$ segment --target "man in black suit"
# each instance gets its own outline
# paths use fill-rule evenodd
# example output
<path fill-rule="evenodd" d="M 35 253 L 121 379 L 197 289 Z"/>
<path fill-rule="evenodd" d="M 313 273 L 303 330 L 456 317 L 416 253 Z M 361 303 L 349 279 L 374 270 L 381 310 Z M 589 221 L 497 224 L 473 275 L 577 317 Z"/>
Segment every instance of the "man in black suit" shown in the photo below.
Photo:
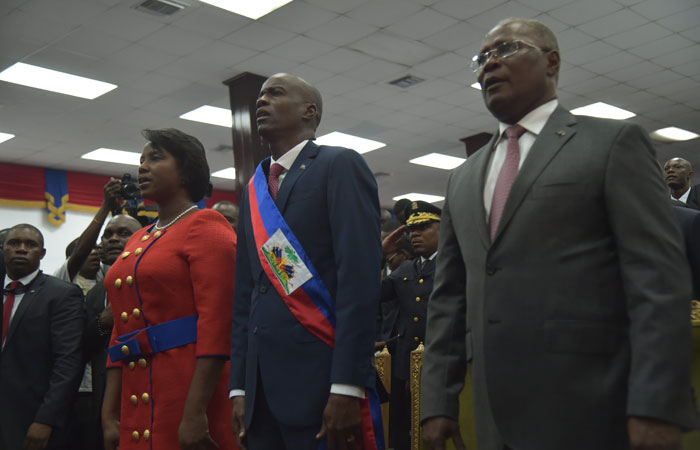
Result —
<path fill-rule="evenodd" d="M 89 373 L 89 381 L 84 380 L 77 398 L 73 406 L 73 431 L 70 438 L 72 450 L 93 450 L 103 448 L 101 425 L 101 410 L 104 393 L 107 352 L 107 348 L 112 329 L 113 319 L 111 306 L 107 303 L 103 280 L 101 280 L 87 293 L 85 299 L 86 321 L 84 333 L 83 352 L 86 369 Z M 106 266 L 111 266 L 123 252 L 124 247 L 132 234 L 141 228 L 139 220 L 127 215 L 117 215 L 108 222 L 101 239 L 102 251 L 102 263 Z"/>
<path fill-rule="evenodd" d="M 690 162 L 680 157 L 667 160 L 663 168 L 665 180 L 671 191 L 672 198 L 683 203 L 687 207 L 695 209 L 700 209 L 700 189 L 696 186 L 691 187 L 690 183 L 694 172 Z"/>
<path fill-rule="evenodd" d="M 82 372 L 81 343 L 84 323 L 83 298 L 79 288 L 42 273 L 38 268 L 45 253 L 42 233 L 32 225 L 20 224 L 11 228 L 4 243 L 4 261 L 7 272 L 4 284 L 2 333 L 3 341 L 0 359 L 0 448 L 10 450 L 21 449 L 66 449 L 64 424 Z"/>

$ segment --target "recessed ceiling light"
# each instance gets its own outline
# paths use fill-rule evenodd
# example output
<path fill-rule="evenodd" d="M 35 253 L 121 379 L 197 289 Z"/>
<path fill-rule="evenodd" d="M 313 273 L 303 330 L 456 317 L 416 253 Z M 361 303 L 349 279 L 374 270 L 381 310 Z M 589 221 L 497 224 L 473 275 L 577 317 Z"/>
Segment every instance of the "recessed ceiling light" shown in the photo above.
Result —
<path fill-rule="evenodd" d="M 22 63 L 16 63 L 0 73 L 0 80 L 35 88 L 69 95 L 87 99 L 94 99 L 116 88 L 117 85 L 40 67 Z"/>
<path fill-rule="evenodd" d="M 415 164 L 447 170 L 450 170 L 455 168 L 462 164 L 467 159 L 436 153 L 431 153 L 420 157 L 412 159 L 408 162 Z"/>
<path fill-rule="evenodd" d="M 205 105 L 181 115 L 180 118 L 193 121 L 231 128 L 232 126 L 232 117 L 231 112 L 229 109 Z"/>
<path fill-rule="evenodd" d="M 234 167 L 228 167 L 230 168 L 223 169 L 218 171 L 211 174 L 214 177 L 220 178 L 231 179 L 232 180 L 236 178 L 236 174 L 235 169 Z"/>
<path fill-rule="evenodd" d="M 140 165 L 140 153 L 104 148 L 99 148 L 81 156 L 81 158 L 85 159 L 131 165 Z"/>
<path fill-rule="evenodd" d="M 608 119 L 623 120 L 636 116 L 636 114 L 632 112 L 601 102 L 598 102 L 593 104 L 571 110 L 571 113 L 575 115 L 582 115 Z"/>
<path fill-rule="evenodd" d="M 0 133 L 0 143 L 4 142 L 11 139 L 15 137 L 15 135 L 6 133 Z"/>
<path fill-rule="evenodd" d="M 339 146 L 349 148 L 354 150 L 361 154 L 387 146 L 384 143 L 355 136 L 339 132 L 332 132 L 316 139 L 315 141 L 317 145 Z"/>
<path fill-rule="evenodd" d="M 249 18 L 253 20 L 256 20 L 269 13 L 292 1 L 292 0 L 213 0 L 199 0 L 203 3 L 209 4 Z"/>
<path fill-rule="evenodd" d="M 412 201 L 425 201 L 431 203 L 433 203 L 444 200 L 444 196 L 439 196 L 426 194 L 416 193 L 410 193 L 398 196 L 397 196 L 392 199 L 395 201 L 402 199 L 408 199 Z"/>
<path fill-rule="evenodd" d="M 482 90 L 481 87 L 480 83 L 478 82 L 476 82 L 470 85 L 470 86 L 475 89 L 480 90 Z"/>
<path fill-rule="evenodd" d="M 652 138 L 657 140 L 674 141 L 684 141 L 694 139 L 699 137 L 699 135 L 695 133 L 675 127 L 669 127 L 665 128 L 656 130 L 651 133 Z"/>

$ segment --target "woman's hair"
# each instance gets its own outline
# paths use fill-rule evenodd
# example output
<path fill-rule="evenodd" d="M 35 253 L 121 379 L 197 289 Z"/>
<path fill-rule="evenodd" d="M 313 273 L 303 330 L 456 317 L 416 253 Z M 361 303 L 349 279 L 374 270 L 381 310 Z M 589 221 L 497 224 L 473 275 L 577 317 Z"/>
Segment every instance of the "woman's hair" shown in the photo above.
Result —
<path fill-rule="evenodd" d="M 198 201 L 204 197 L 208 190 L 210 173 L 203 145 L 198 139 L 179 130 L 171 128 L 165 129 L 143 129 L 142 134 L 150 143 L 153 148 L 167 152 L 175 158 L 183 181 L 184 186 L 193 202 Z"/>

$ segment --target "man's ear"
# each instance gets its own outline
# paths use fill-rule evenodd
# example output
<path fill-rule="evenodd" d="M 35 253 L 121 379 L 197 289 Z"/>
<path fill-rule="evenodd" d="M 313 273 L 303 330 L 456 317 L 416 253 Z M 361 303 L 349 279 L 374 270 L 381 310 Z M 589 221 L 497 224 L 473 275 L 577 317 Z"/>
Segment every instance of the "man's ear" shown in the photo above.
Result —
<path fill-rule="evenodd" d="M 315 119 L 317 115 L 317 108 L 315 104 L 313 103 L 307 103 L 303 113 L 302 116 L 304 119 L 311 120 L 315 120 Z"/>
<path fill-rule="evenodd" d="M 44 248 L 42 248 L 42 251 L 40 259 L 41 260 L 43 259 L 46 253 L 46 249 Z"/>
<path fill-rule="evenodd" d="M 557 50 L 551 50 L 547 55 L 547 61 L 548 65 L 547 70 L 547 75 L 551 77 L 557 77 L 559 73 L 560 67 L 560 56 Z"/>

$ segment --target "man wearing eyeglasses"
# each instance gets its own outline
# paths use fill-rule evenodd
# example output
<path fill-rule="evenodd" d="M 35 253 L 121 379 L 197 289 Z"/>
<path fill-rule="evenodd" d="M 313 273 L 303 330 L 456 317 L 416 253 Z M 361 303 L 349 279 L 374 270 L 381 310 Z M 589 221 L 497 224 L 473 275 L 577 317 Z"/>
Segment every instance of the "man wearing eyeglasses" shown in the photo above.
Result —
<path fill-rule="evenodd" d="M 680 449 L 680 428 L 698 426 L 690 389 L 690 342 L 689 305 L 691 285 L 680 232 L 674 220 L 652 146 L 642 129 L 629 123 L 574 116 L 558 104 L 556 87 L 561 64 L 555 35 L 539 21 L 508 18 L 486 34 L 482 48 L 473 61 L 486 106 L 499 123 L 499 131 L 490 142 L 452 173 L 443 210 L 434 289 L 428 307 L 427 346 L 423 361 L 421 412 L 424 439 L 429 449 L 441 449 L 450 437 L 462 448 L 457 422 L 459 393 L 463 387 L 467 365 L 471 372 L 477 440 L 480 450 Z"/>

